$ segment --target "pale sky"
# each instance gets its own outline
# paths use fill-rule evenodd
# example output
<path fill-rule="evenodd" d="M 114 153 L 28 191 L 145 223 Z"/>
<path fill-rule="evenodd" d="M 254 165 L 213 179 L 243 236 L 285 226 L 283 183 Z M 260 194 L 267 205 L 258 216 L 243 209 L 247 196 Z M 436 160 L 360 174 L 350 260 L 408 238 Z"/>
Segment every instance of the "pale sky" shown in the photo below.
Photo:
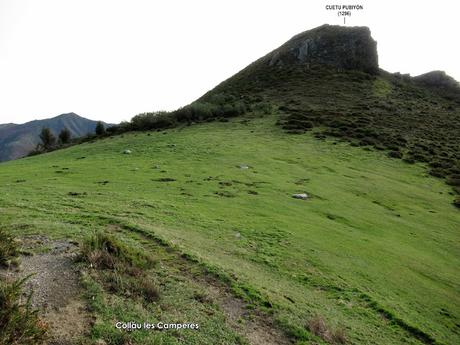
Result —
<path fill-rule="evenodd" d="M 189 103 L 252 62 L 282 44 L 296 34 L 323 24 L 344 24 L 334 11 L 325 11 L 325 4 L 343 4 L 339 2 L 320 0 L 122 0 L 0 0 L 0 123 L 18 123 L 55 116 L 63 113 L 74 112 L 85 117 L 115 123 L 126 120 L 141 112 L 157 110 L 172 110 Z M 415 1 L 357 1 L 349 2 L 363 5 L 364 9 L 347 20 L 347 26 L 369 26 L 378 46 L 380 67 L 391 72 L 399 71 L 416 75 L 433 70 L 443 70 L 460 81 L 460 52 L 458 36 L 460 32 L 460 0 Z"/>

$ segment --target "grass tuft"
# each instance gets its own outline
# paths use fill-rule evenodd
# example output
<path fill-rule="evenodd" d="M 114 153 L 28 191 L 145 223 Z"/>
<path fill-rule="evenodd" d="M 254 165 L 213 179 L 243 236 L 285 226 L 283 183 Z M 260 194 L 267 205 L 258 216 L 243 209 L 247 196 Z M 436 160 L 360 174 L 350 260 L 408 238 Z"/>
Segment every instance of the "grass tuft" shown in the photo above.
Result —
<path fill-rule="evenodd" d="M 328 325 L 323 317 L 319 315 L 317 315 L 309 319 L 306 326 L 310 332 L 320 337 L 327 342 L 333 344 L 346 344 L 347 340 L 345 329 L 341 327 L 337 328 L 333 328 Z"/>
<path fill-rule="evenodd" d="M 4 230 L 0 228 L 0 266 L 4 266 L 7 267 L 13 264 L 17 264 L 17 257 L 19 254 L 19 249 L 16 242 L 14 238 Z"/>
<path fill-rule="evenodd" d="M 98 232 L 85 241 L 83 247 L 83 258 L 95 268 L 101 271 L 99 275 L 100 279 L 107 290 L 127 297 L 132 296 L 137 296 L 150 303 L 160 300 L 160 292 L 155 283 L 148 275 L 146 271 L 154 265 L 155 261 L 147 254 L 129 246 L 123 243 L 111 235 L 104 232 Z"/>

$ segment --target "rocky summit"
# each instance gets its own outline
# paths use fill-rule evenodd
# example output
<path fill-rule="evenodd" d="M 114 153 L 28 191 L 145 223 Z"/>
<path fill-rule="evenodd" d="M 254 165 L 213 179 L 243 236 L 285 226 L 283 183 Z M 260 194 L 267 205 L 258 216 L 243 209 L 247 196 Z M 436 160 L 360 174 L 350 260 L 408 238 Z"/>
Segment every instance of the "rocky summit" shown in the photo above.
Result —
<path fill-rule="evenodd" d="M 264 58 L 270 66 L 277 66 L 289 64 L 298 64 L 306 66 L 307 68 L 319 65 L 327 65 L 341 70 L 345 69 L 350 70 L 360 70 L 369 73 L 374 74 L 378 72 L 378 64 L 377 43 L 371 36 L 369 28 L 365 27 L 351 27 L 323 25 L 314 29 L 300 33 Z"/>

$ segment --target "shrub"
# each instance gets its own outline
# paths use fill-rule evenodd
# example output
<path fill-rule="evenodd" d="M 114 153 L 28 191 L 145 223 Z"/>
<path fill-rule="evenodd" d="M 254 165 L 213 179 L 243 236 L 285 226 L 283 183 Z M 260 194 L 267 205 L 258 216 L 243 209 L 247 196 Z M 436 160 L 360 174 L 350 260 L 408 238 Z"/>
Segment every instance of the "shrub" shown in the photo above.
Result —
<path fill-rule="evenodd" d="M 38 318 L 38 311 L 32 309 L 30 295 L 25 303 L 21 303 L 22 287 L 27 278 L 10 282 L 0 281 L 0 344 L 10 344 L 33 345 L 43 344 L 47 337 L 47 325 Z"/>
<path fill-rule="evenodd" d="M 460 186 L 460 177 L 458 176 L 451 176 L 453 177 L 449 177 L 446 182 L 448 185 L 455 186 Z"/>
<path fill-rule="evenodd" d="M 202 103 L 194 102 L 190 107 L 193 121 L 200 121 L 208 119 L 213 117 L 216 113 L 216 106 L 212 104 L 208 103 Z"/>
<path fill-rule="evenodd" d="M 399 159 L 403 157 L 403 154 L 398 150 L 391 150 L 393 151 L 388 152 L 388 156 L 392 158 L 399 158 Z"/>
<path fill-rule="evenodd" d="M 260 103 L 256 103 L 252 108 L 253 111 L 267 115 L 268 114 L 270 114 L 274 112 L 274 106 L 268 102 L 258 102 Z"/>
<path fill-rule="evenodd" d="M 459 208 L 460 208 L 460 197 L 457 197 L 453 202 L 454 206 L 455 206 Z"/>
<path fill-rule="evenodd" d="M 193 119 L 192 110 L 190 106 L 185 106 L 187 107 L 182 107 L 175 111 L 174 113 L 177 121 L 182 123 L 185 122 L 191 122 Z"/>
<path fill-rule="evenodd" d="M 435 177 L 442 178 L 445 176 L 445 172 L 441 169 L 437 168 L 432 168 L 434 169 L 430 169 L 428 173 L 433 176 Z"/>
<path fill-rule="evenodd" d="M 2 229 L 0 229 L 0 266 L 8 266 L 13 263 L 15 263 L 16 258 L 19 254 L 19 250 L 17 244 L 12 236 Z"/>
<path fill-rule="evenodd" d="M 162 129 L 171 127 L 175 125 L 175 120 L 171 113 L 160 111 L 159 112 L 145 113 L 140 114 L 133 117 L 129 125 L 125 125 L 121 127 L 122 129 L 129 130 L 143 131 L 157 129 Z"/>

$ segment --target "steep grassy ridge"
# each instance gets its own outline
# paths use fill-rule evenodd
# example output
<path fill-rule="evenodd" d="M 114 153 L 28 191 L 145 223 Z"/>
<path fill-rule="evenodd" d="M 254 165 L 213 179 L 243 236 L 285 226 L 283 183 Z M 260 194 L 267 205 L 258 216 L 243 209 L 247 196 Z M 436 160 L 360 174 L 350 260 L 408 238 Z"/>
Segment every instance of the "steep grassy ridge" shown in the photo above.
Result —
<path fill-rule="evenodd" d="M 447 96 L 443 97 L 429 88 L 422 87 L 409 78 L 390 74 L 381 70 L 378 76 L 355 71 L 345 71 L 339 72 L 324 68 L 308 69 L 300 65 L 269 66 L 263 58 L 226 81 L 204 96 L 200 101 L 207 101 L 217 94 L 239 95 L 250 104 L 260 101 L 270 102 L 279 107 L 283 116 L 279 122 L 284 128 L 293 132 L 302 132 L 316 127 L 324 129 L 323 134 L 345 138 L 356 145 L 369 146 L 388 151 L 392 157 L 405 159 L 410 162 L 418 161 L 428 163 L 431 174 L 438 177 L 450 176 L 451 180 L 457 180 L 460 175 L 460 143 L 458 139 L 460 132 L 460 104 L 457 99 Z M 460 88 L 449 90 L 456 95 L 460 95 Z M 459 192 L 460 183 L 453 183 Z"/>
<path fill-rule="evenodd" d="M 457 344 L 460 340 L 459 224 L 460 214 L 451 203 L 451 189 L 441 181 L 426 174 L 425 166 L 391 159 L 381 152 L 354 147 L 344 142 L 319 141 L 311 133 L 289 137 L 280 128 L 273 126 L 277 117 L 235 119 L 228 123 L 211 123 L 150 133 L 132 133 L 0 165 L 0 223 L 20 236 L 36 232 L 58 237 L 66 236 L 79 239 L 98 229 L 124 229 L 118 236 L 148 252 L 138 235 L 160 238 L 179 251 L 197 258 L 210 270 L 218 273 L 237 295 L 241 295 L 255 308 L 274 318 L 279 326 L 300 341 L 324 342 L 309 330 L 309 321 L 320 315 L 330 328 L 343 329 L 350 344 Z M 96 300 L 93 310 L 99 316 L 92 336 L 116 339 L 111 321 L 125 310 L 130 318 L 156 317 L 162 302 L 143 309 L 132 305 L 128 297 L 114 297 L 108 305 Z M 211 343 L 213 338 L 222 336 L 222 343 L 235 343 L 237 338 L 231 330 L 221 330 L 218 315 L 205 328 L 180 339 L 185 343 Z M 200 309 L 199 304 L 186 303 L 189 293 L 184 293 L 184 311 L 172 302 L 179 294 L 178 285 L 160 292 L 166 294 L 176 319 L 195 317 L 204 321 L 206 308 Z M 92 294 L 106 298 L 95 279 L 86 283 Z M 292 199 L 291 194 L 306 191 L 311 197 L 306 201 Z M 190 291 L 190 284 L 184 280 L 184 291 Z M 179 341 L 174 336 L 161 341 Z M 132 150 L 132 154 L 121 154 L 126 149 Z M 181 276 L 174 270 L 173 277 Z"/>

